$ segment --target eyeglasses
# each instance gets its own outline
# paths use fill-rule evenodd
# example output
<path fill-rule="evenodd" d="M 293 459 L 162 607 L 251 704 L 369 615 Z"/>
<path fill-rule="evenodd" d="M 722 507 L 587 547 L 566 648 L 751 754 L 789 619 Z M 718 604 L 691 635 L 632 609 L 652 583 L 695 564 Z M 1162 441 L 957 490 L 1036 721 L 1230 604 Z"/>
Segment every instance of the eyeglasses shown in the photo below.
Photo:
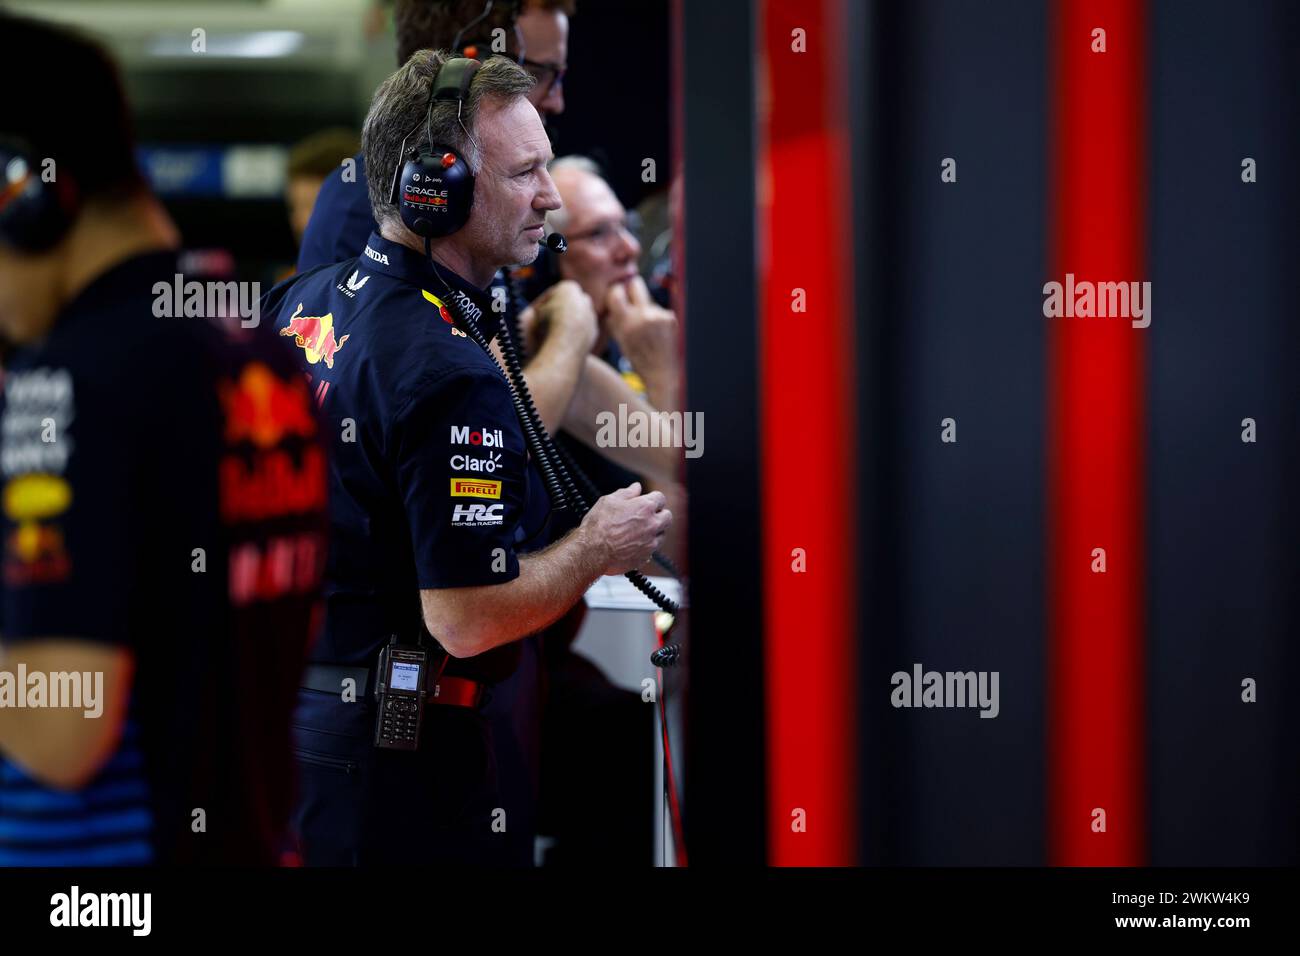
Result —
<path fill-rule="evenodd" d="M 543 87 L 542 99 L 549 95 L 556 86 L 562 86 L 564 77 L 567 72 L 567 65 L 543 63 L 524 58 L 519 62 L 533 77 L 539 87 Z"/>
<path fill-rule="evenodd" d="M 615 240 L 624 232 L 634 239 L 639 241 L 642 228 L 642 223 L 638 213 L 629 210 L 621 220 L 608 220 L 584 232 L 577 234 L 570 234 L 566 236 L 567 241 L 571 243 L 577 241 L 591 241 L 604 246 L 612 246 Z"/>

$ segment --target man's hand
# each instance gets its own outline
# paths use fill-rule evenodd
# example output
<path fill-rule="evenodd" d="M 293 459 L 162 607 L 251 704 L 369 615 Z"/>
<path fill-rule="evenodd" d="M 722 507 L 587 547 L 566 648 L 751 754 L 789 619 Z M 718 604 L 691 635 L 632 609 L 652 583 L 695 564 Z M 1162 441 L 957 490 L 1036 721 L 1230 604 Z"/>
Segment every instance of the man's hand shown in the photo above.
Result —
<path fill-rule="evenodd" d="M 519 557 L 520 576 L 504 584 L 420 590 L 424 624 L 453 657 L 472 657 L 542 629 L 566 613 L 601 574 L 622 573 L 643 565 L 661 541 L 673 518 L 660 492 L 641 495 L 639 482 L 599 499 L 577 529 L 541 551 Z"/>
<path fill-rule="evenodd" d="M 581 531 L 592 548 L 601 549 L 604 574 L 621 574 L 641 566 L 659 546 L 672 521 L 672 514 L 666 507 L 665 495 L 655 490 L 643 496 L 638 482 L 599 499 L 583 519 Z"/>
<path fill-rule="evenodd" d="M 630 281 L 612 284 L 606 294 L 607 330 L 646 385 L 651 403 L 657 408 L 671 410 L 676 407 L 678 322 L 675 315 L 654 302 L 643 279 L 635 275 Z"/>
<path fill-rule="evenodd" d="M 598 325 L 594 305 L 589 297 L 574 280 L 563 280 L 549 288 L 524 310 L 520 317 L 526 346 L 529 354 L 535 356 L 554 336 L 567 343 L 571 343 L 573 350 L 585 354 L 592 349 L 598 336 Z"/>

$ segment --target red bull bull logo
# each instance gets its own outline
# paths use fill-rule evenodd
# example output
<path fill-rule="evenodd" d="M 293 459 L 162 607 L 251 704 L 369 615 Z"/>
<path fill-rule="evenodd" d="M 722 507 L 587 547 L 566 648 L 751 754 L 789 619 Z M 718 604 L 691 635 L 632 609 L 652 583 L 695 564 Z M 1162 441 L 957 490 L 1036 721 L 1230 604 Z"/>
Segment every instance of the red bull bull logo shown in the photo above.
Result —
<path fill-rule="evenodd" d="M 72 488 L 62 476 L 40 473 L 28 473 L 10 480 L 3 489 L 2 501 L 5 515 L 17 525 L 5 541 L 4 578 L 7 583 L 14 586 L 56 582 L 67 578 L 71 569 L 61 530 L 50 521 L 67 511 L 72 501 Z"/>
<path fill-rule="evenodd" d="M 44 583 L 55 583 L 67 578 L 72 568 L 65 548 L 63 535 L 59 528 L 38 522 L 23 522 L 7 537 L 4 567 L 4 579 L 6 584 L 17 586 Z"/>
<path fill-rule="evenodd" d="M 252 362 L 243 367 L 238 380 L 221 384 L 221 397 L 226 415 L 225 439 L 230 445 L 246 440 L 263 449 L 277 446 L 288 434 L 310 439 L 316 432 L 316 422 L 311 412 L 306 382 L 300 378 L 284 382 L 262 363 Z"/>
<path fill-rule="evenodd" d="M 323 361 L 327 368 L 332 368 L 335 354 L 346 342 L 350 336 L 344 335 L 336 341 L 334 335 L 332 312 L 320 317 L 302 316 L 303 303 L 300 303 L 290 319 L 289 325 L 279 330 L 280 336 L 293 336 L 298 347 L 304 350 L 307 360 L 311 365 Z"/>

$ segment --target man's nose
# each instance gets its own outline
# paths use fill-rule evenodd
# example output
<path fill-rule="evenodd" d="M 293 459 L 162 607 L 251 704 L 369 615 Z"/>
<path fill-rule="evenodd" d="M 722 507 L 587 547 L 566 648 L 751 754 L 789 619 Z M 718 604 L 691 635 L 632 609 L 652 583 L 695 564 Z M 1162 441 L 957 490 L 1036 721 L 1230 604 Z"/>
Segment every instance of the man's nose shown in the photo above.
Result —
<path fill-rule="evenodd" d="M 641 251 L 641 246 L 639 241 L 635 235 L 625 227 L 620 230 L 620 240 L 619 249 L 626 258 L 634 258 L 638 257 Z"/>
<path fill-rule="evenodd" d="M 562 84 L 556 83 L 551 88 L 538 107 L 540 112 L 549 117 L 563 114 L 565 107 Z"/>
<path fill-rule="evenodd" d="M 562 201 L 560 195 L 548 170 L 542 169 L 542 187 L 534 198 L 533 208 L 539 210 L 554 211 L 562 208 Z"/>

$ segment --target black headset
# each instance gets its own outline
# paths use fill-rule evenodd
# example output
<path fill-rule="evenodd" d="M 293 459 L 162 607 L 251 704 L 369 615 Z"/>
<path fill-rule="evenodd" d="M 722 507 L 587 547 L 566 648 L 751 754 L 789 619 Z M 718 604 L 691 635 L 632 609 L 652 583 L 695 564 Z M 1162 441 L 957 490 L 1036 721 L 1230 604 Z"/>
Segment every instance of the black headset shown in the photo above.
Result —
<path fill-rule="evenodd" d="M 77 185 L 61 170 L 52 182 L 45 181 L 35 152 L 23 141 L 12 138 L 0 138 L 0 241 L 24 252 L 38 253 L 53 247 L 67 232 L 77 215 L 79 206 Z"/>
<path fill-rule="evenodd" d="M 475 178 L 464 156 L 457 151 L 432 141 L 431 130 L 428 143 L 422 148 L 406 147 L 407 140 L 418 128 L 418 124 L 402 141 L 388 204 L 398 206 L 401 220 L 415 234 L 427 239 L 447 237 L 465 225 L 472 209 Z M 456 101 L 459 121 L 473 77 L 482 64 L 477 60 L 460 57 L 447 60 L 438 71 L 433 83 L 425 126 L 429 130 L 434 104 L 440 101 Z"/>

